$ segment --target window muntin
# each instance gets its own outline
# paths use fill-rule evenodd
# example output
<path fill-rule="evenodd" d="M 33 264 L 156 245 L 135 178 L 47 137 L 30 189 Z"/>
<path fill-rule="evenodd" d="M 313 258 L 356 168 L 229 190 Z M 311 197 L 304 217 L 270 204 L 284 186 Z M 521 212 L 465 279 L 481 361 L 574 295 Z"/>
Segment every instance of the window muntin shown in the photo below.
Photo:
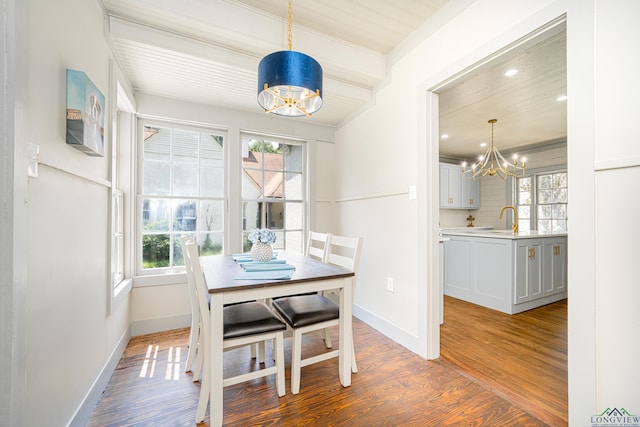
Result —
<path fill-rule="evenodd" d="M 221 132 L 205 129 L 180 127 L 163 124 L 147 123 L 142 125 L 144 145 L 142 152 L 140 232 L 140 272 L 149 273 L 185 266 L 180 241 L 182 235 L 192 235 L 200 246 L 202 255 L 222 254 L 224 242 L 224 197 L 225 193 L 224 146 L 225 135 Z"/>
<path fill-rule="evenodd" d="M 548 233 L 567 233 L 568 180 L 566 171 L 559 171 L 534 174 L 526 177 L 517 179 L 516 184 L 518 205 L 519 231 L 529 231 L 533 229 Z"/>
<path fill-rule="evenodd" d="M 242 224 L 243 250 L 248 251 L 251 245 L 247 238 L 248 233 L 255 228 L 270 228 L 276 233 L 277 239 L 274 248 L 301 252 L 303 247 L 303 235 L 305 211 L 305 189 L 306 183 L 304 171 L 305 159 L 304 145 L 288 141 L 283 141 L 272 138 L 261 138 L 257 136 L 243 135 L 242 142 L 242 206 L 243 219 Z"/>

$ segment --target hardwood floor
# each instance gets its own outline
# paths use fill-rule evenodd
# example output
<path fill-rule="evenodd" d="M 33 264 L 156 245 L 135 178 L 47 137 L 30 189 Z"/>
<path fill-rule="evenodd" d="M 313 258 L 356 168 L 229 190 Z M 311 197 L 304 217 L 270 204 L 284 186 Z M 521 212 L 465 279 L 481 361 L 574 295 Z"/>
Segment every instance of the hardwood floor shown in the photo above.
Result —
<path fill-rule="evenodd" d="M 481 384 L 550 425 L 557 426 L 566 426 L 568 422 L 567 322 L 567 301 L 565 300 L 515 315 L 505 314 L 449 297 L 445 297 L 444 322 L 441 328 L 441 358 L 456 366 L 459 371 L 473 378 Z"/>
<path fill-rule="evenodd" d="M 562 398 L 530 400 L 529 396 L 519 396 L 484 378 L 494 370 L 485 366 L 476 350 L 466 352 L 470 365 L 478 367 L 480 380 L 474 378 L 473 370 L 456 365 L 463 359 L 460 348 L 466 345 L 455 343 L 465 332 L 454 330 L 459 311 L 449 307 L 443 328 L 443 351 L 448 352 L 446 360 L 426 361 L 355 318 L 353 323 L 359 373 L 352 376 L 352 386 L 344 389 L 338 381 L 337 358 L 303 368 L 300 394 L 293 396 L 289 390 L 290 339 L 286 340 L 287 395 L 277 398 L 273 376 L 224 388 L 224 425 L 230 426 L 532 426 L 557 425 L 554 417 L 540 417 L 555 412 L 551 409 L 538 410 L 537 404 L 558 406 L 557 413 L 562 413 Z M 183 371 L 187 352 L 188 328 L 132 338 L 87 426 L 193 426 L 200 385 Z M 563 359 L 565 364 L 564 386 L 566 393 L 566 332 L 564 336 L 565 350 L 557 349 L 557 356 L 544 349 L 539 358 L 520 351 L 517 347 L 537 347 L 539 343 L 523 339 L 534 332 L 545 335 L 546 321 L 533 317 L 530 324 L 520 325 L 513 337 L 483 338 L 487 347 L 496 348 L 496 340 L 504 340 L 516 360 L 522 355 L 528 359 L 523 373 L 506 357 L 493 367 L 499 376 L 505 377 L 509 371 L 502 365 L 509 364 L 525 385 L 533 364 L 548 365 L 561 376 Z M 256 364 L 246 348 L 225 353 L 225 375 L 254 368 Z M 303 350 L 316 351 L 323 347 L 320 335 L 310 334 L 303 344 Z M 547 387 L 536 393 L 553 396 Z M 479 314 L 473 314 L 473 322 L 483 323 Z M 563 347 L 561 336 L 556 339 L 556 348 Z M 474 329 L 483 330 L 487 326 L 477 325 Z M 332 331 L 337 343 L 337 328 Z M 563 416 L 566 421 L 566 396 Z M 552 390 L 564 387 L 552 385 Z M 208 425 L 208 412 L 204 425 Z"/>

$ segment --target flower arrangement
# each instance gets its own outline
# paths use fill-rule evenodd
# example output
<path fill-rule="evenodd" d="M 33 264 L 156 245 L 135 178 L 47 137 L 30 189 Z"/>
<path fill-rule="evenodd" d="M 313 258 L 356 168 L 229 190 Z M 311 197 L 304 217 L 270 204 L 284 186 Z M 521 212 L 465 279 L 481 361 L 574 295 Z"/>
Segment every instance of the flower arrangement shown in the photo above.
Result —
<path fill-rule="evenodd" d="M 276 234 L 272 230 L 265 228 L 261 229 L 256 229 L 252 230 L 248 237 L 249 241 L 254 244 L 259 242 L 271 245 L 276 242 Z"/>

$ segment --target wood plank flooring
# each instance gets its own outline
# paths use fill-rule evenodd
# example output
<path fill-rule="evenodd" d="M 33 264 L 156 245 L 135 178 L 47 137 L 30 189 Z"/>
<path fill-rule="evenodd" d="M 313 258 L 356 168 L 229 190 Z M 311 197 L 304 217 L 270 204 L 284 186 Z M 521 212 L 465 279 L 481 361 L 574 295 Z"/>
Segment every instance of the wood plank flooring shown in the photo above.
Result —
<path fill-rule="evenodd" d="M 481 384 L 550 425 L 557 426 L 566 426 L 568 422 L 567 322 L 567 299 L 532 310 L 514 315 L 505 314 L 449 297 L 445 297 L 444 322 L 441 328 L 441 359 L 455 365 L 459 371 L 473 378 Z"/>
<path fill-rule="evenodd" d="M 276 393 L 274 376 L 224 388 L 224 425 L 231 426 L 528 426 L 562 425 L 549 416 L 543 422 L 539 414 L 554 413 L 550 408 L 537 412 L 536 403 L 527 396 L 520 398 L 484 378 L 492 371 L 482 366 L 479 379 L 474 378 L 473 369 L 464 369 L 454 355 L 461 353 L 457 344 L 446 347 L 445 343 L 455 343 L 463 332 L 454 331 L 454 313 L 463 311 L 448 307 L 443 328 L 443 351 L 448 356 L 435 361 L 426 361 L 355 318 L 353 323 L 359 373 L 352 376 L 352 386 L 344 389 L 337 378 L 337 358 L 303 368 L 300 394 L 293 396 L 289 389 L 290 339 L 285 340 L 287 394 L 279 399 Z M 193 426 L 200 385 L 192 381 L 192 375 L 183 372 L 187 353 L 188 328 L 132 338 L 93 415 L 87 426 Z M 225 353 L 225 375 L 257 368 L 246 347 Z M 305 337 L 303 352 L 318 352 L 324 348 L 320 335 L 312 334 Z M 516 344 L 524 342 L 523 346 L 537 346 L 521 339 L 530 333 L 524 330 L 511 339 L 515 360 L 520 358 Z M 526 329 L 545 329 L 544 320 L 537 327 L 534 320 Z M 553 358 L 545 351 L 541 356 L 551 365 Z M 470 356 L 470 366 L 477 366 L 482 362 Z M 337 329 L 333 329 L 334 343 L 338 342 Z M 209 425 L 208 409 L 203 425 Z M 495 342 L 489 341 L 486 345 L 495 347 Z M 535 358 L 531 357 L 531 363 L 539 363 Z M 562 364 L 562 357 L 558 356 L 558 365 Z M 559 338 L 557 346 L 563 345 Z M 525 374 L 516 372 L 519 377 Z"/>

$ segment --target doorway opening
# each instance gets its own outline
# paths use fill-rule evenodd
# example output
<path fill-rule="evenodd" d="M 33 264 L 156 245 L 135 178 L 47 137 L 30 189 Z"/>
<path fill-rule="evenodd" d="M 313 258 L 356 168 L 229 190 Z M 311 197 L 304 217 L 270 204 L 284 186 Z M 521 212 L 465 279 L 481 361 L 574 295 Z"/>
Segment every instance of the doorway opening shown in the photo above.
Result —
<path fill-rule="evenodd" d="M 526 153 L 529 170 L 567 169 L 566 103 L 558 99 L 566 94 L 566 21 L 562 18 L 537 32 L 449 79 L 431 90 L 438 98 L 438 150 L 440 162 L 458 165 L 464 160 L 473 161 L 487 149 L 479 146 L 493 138 L 487 130 L 488 119 L 499 119 L 495 142 L 503 154 Z M 548 424 L 567 424 L 568 405 L 566 300 L 519 315 L 509 315 L 446 296 L 445 286 L 440 281 L 443 316 L 440 331 L 440 353 L 442 358 L 486 386 L 494 388 L 518 405 L 528 408 Z M 476 209 L 439 209 L 440 229 L 466 227 L 471 216 L 475 225 L 502 230 L 512 223 L 499 220 L 500 209 L 507 205 L 517 205 L 515 182 L 489 176 L 480 181 L 480 206 Z M 549 334 L 537 338 L 526 330 L 547 330 Z M 505 76 L 506 71 L 519 70 L 512 78 Z M 528 381 L 528 387 L 518 380 Z"/>

